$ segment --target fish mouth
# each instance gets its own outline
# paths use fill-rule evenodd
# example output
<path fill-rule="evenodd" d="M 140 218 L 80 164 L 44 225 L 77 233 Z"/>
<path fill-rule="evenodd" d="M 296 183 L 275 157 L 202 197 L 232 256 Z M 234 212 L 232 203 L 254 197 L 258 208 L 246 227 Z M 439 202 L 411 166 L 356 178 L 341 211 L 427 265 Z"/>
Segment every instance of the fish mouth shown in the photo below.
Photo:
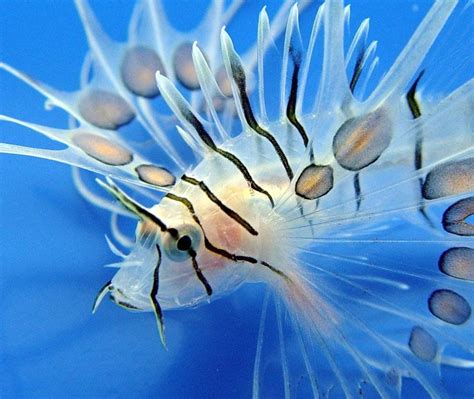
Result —
<path fill-rule="evenodd" d="M 144 309 L 138 306 L 134 305 L 131 304 L 130 298 L 128 298 L 126 294 L 119 288 L 112 287 L 109 294 L 109 299 L 113 301 L 114 303 L 123 308 L 130 311 L 143 311 Z"/>
<path fill-rule="evenodd" d="M 102 301 L 104 297 L 108 294 L 110 301 L 111 299 L 114 303 L 123 308 L 130 311 L 144 311 L 144 308 L 132 304 L 130 298 L 119 288 L 113 286 L 111 281 L 109 281 L 100 289 L 95 299 L 92 310 L 92 313 L 95 313 Z"/>

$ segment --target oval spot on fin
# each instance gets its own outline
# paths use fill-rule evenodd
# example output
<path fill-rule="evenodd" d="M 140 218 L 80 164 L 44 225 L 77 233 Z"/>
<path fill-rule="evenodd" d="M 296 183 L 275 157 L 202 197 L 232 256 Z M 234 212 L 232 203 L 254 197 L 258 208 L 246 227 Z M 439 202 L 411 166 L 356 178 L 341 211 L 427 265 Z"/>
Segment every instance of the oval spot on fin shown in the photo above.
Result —
<path fill-rule="evenodd" d="M 415 326 L 412 330 L 410 336 L 408 345 L 413 354 L 422 360 L 429 362 L 433 361 L 436 357 L 438 352 L 438 346 L 436 341 L 433 336 L 421 327 Z"/>
<path fill-rule="evenodd" d="M 97 89 L 85 91 L 87 92 L 81 96 L 78 104 L 79 112 L 86 121 L 97 127 L 105 129 L 114 130 L 130 122 L 135 116 L 135 114 L 133 110 L 123 98 L 116 94 L 108 91 Z"/>
<path fill-rule="evenodd" d="M 450 233 L 462 236 L 474 236 L 474 225 L 465 220 L 474 214 L 474 197 L 469 197 L 458 201 L 449 207 L 444 213 L 442 223 L 445 230 Z"/>
<path fill-rule="evenodd" d="M 401 385 L 401 376 L 400 372 L 396 369 L 392 367 L 386 372 L 385 377 L 385 381 L 390 385 L 394 387 L 400 387 Z"/>
<path fill-rule="evenodd" d="M 439 260 L 439 269 L 444 273 L 452 277 L 467 280 L 474 281 L 474 249 L 466 247 L 454 247 L 445 251 L 441 256 Z"/>
<path fill-rule="evenodd" d="M 368 114 L 350 119 L 343 123 L 336 133 L 333 140 L 333 152 L 336 159 L 343 168 L 353 171 L 359 171 L 377 160 L 389 145 L 392 138 L 392 126 L 387 114 L 383 109 L 378 109 Z"/>
<path fill-rule="evenodd" d="M 143 164 L 136 167 L 136 171 L 140 180 L 153 185 L 161 187 L 165 187 L 174 185 L 176 180 L 174 176 L 167 169 L 153 165 L 149 165 Z"/>
<path fill-rule="evenodd" d="M 429 309 L 432 314 L 438 318 L 448 323 L 458 325 L 465 323 L 469 318 L 471 314 L 471 307 L 465 298 L 453 291 L 446 289 L 441 289 L 433 292 L 428 301 Z"/>
<path fill-rule="evenodd" d="M 120 145 L 100 136 L 89 133 L 79 133 L 74 135 L 72 139 L 73 143 L 88 155 L 97 160 L 105 164 L 115 166 L 122 166 L 131 163 L 133 159 L 133 154 L 128 150 Z"/>
<path fill-rule="evenodd" d="M 474 191 L 474 158 L 469 158 L 463 160 L 441 164 L 433 168 L 428 174 L 424 183 L 422 192 L 425 199 L 434 199 L 446 196 L 461 194 L 467 192 Z"/>
<path fill-rule="evenodd" d="M 224 66 L 221 66 L 218 70 L 215 75 L 216 81 L 220 89 L 225 96 L 230 98 L 233 96 L 232 87 L 231 81 L 228 76 L 226 70 Z"/>
<path fill-rule="evenodd" d="M 165 75 L 164 67 L 161 60 L 156 52 L 148 47 L 140 46 L 136 46 L 128 49 L 124 56 L 121 67 L 121 77 L 124 84 L 133 94 L 148 98 L 154 98 L 160 94 L 155 77 L 156 72 L 160 71 L 161 74 Z"/>
<path fill-rule="evenodd" d="M 327 194 L 332 189 L 334 180 L 332 166 L 318 165 L 311 164 L 304 169 L 296 182 L 295 189 L 296 194 L 301 197 L 309 200 L 313 200 L 321 197 Z"/>
<path fill-rule="evenodd" d="M 196 70 L 195 69 L 192 56 L 192 42 L 184 42 L 177 48 L 173 56 L 173 65 L 176 76 L 180 83 L 188 89 L 191 90 L 198 90 L 200 86 Z"/>

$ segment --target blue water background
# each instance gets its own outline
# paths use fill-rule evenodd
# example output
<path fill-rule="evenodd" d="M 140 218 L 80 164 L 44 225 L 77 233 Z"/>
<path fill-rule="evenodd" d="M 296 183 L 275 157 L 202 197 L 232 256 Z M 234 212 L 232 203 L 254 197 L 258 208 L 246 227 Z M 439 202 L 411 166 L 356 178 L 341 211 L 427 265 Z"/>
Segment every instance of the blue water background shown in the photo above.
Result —
<path fill-rule="evenodd" d="M 97 291 L 112 275 L 112 270 L 100 267 L 115 260 L 103 237 L 108 231 L 108 216 L 84 201 L 74 189 L 68 166 L 22 157 L 0 156 L 0 262 L 0 397 L 5 398 L 120 397 L 203 398 L 250 397 L 252 373 L 260 305 L 265 290 L 257 285 L 245 287 L 232 296 L 194 310 L 170 312 L 165 314 L 169 345 L 168 352 L 161 347 L 152 314 L 131 314 L 106 301 L 95 316 L 89 312 Z M 69 90 L 77 88 L 80 68 L 87 45 L 81 24 L 72 2 L 29 0 L 0 0 L 0 59 L 60 89 Z M 378 39 L 383 66 L 393 60 L 428 8 L 430 2 L 396 1 L 367 1 L 353 2 L 354 22 L 371 15 L 371 37 Z M 0 70 L 0 112 L 49 126 L 66 127 L 66 115 L 58 110 L 45 112 L 42 97 Z M 94 1 L 93 7 L 107 32 L 116 39 L 124 39 L 133 2 L 126 1 Z M 265 2 L 246 5 L 228 29 L 236 40 L 238 50 L 245 49 L 255 36 L 258 11 Z M 177 1 L 167 6 L 179 27 L 194 23 L 205 7 L 192 1 Z M 1 140 L 39 146 L 47 142 L 26 129 L 3 123 L 0 126 Z M 405 389 L 405 397 L 418 397 L 416 385 Z M 269 1 L 269 13 L 274 12 L 278 3 Z M 461 384 L 466 373 L 455 374 Z M 191 5 L 200 11 L 190 13 Z"/>

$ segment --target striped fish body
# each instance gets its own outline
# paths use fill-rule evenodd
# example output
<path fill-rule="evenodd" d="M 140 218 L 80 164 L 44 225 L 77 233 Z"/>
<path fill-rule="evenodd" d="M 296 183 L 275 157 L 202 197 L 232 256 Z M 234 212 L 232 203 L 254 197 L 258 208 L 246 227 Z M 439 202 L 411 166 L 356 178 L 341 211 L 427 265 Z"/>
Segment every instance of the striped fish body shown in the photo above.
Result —
<path fill-rule="evenodd" d="M 286 263 L 283 259 L 288 258 L 285 246 L 278 243 L 281 238 L 275 228 L 281 220 L 281 216 L 273 212 L 273 208 L 267 196 L 252 189 L 235 165 L 219 155 L 210 153 L 198 166 L 183 176 L 161 202 L 151 208 L 151 212 L 167 225 L 180 231 L 184 225 L 200 231 L 197 261 L 213 289 L 213 295 L 209 297 L 196 277 L 188 259 L 177 263 L 164 257 L 160 267 L 160 283 L 159 300 L 164 309 L 199 305 L 228 294 L 245 282 L 264 281 L 269 278 L 267 268 L 257 267 L 254 262 L 260 259 L 280 263 Z M 265 143 L 248 131 L 220 145 L 222 149 L 235 155 L 255 178 L 275 198 L 289 189 L 290 183 L 278 159 L 268 162 L 261 161 L 274 156 L 268 147 L 269 155 L 265 155 Z M 148 297 L 151 287 L 150 275 L 155 264 L 142 264 L 139 291 L 130 290 L 130 275 L 138 272 L 127 267 L 121 268 L 111 284 L 125 294 L 132 305 L 151 311 Z M 146 231 L 155 237 L 155 242 L 162 246 L 168 243 L 168 234 L 161 232 L 153 223 L 141 222 L 136 230 L 139 236 Z M 217 250 L 208 250 L 204 244 L 207 239 Z M 234 256 L 245 256 L 250 260 L 229 259 Z M 296 206 L 296 199 L 292 197 L 287 206 Z M 218 249 L 226 250 L 227 255 L 219 254 Z M 140 299 L 134 304 L 134 298 Z"/>

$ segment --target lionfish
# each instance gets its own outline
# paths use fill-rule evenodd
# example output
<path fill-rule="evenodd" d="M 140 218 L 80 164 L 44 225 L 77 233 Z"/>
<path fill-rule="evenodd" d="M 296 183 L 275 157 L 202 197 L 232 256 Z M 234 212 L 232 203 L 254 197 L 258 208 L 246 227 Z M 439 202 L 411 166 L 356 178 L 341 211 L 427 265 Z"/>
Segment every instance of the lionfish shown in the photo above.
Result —
<path fill-rule="evenodd" d="M 253 384 L 230 391 L 236 396 L 271 397 L 406 397 L 405 383 L 416 381 L 419 393 L 434 397 L 473 396 L 474 334 L 472 311 L 474 271 L 474 162 L 472 52 L 472 4 L 449 0 L 435 2 L 394 62 L 377 81 L 377 41 L 368 40 L 369 19 L 351 28 L 351 8 L 336 0 L 317 5 L 310 24 L 298 22 L 313 11 L 309 1 L 282 3 L 271 19 L 265 7 L 259 13 L 255 40 L 245 54 L 239 56 L 227 31 L 245 3 L 213 1 L 196 29 L 182 33 L 173 27 L 160 0 L 139 0 L 133 10 L 127 42 L 115 42 L 104 32 L 86 0 L 75 1 L 89 44 L 77 92 L 58 91 L 4 62 L 0 67 L 46 96 L 48 108 L 60 108 L 69 114 L 69 128 L 54 128 L 2 115 L 1 120 L 26 127 L 62 145 L 55 149 L 1 143 L 0 152 L 55 160 L 73 166 L 73 182 L 84 198 L 111 214 L 111 236 L 106 240 L 119 261 L 110 265 L 119 270 L 99 291 L 93 307 L 93 313 L 105 296 L 128 311 L 153 312 L 163 346 L 172 348 L 152 360 L 164 364 L 173 348 L 173 309 L 194 308 L 233 293 L 239 302 L 242 286 L 265 287 L 256 335 L 255 356 L 245 369 Z M 467 374 L 466 384 L 444 383 L 444 371 L 454 368 Z M 195 396 L 211 394 L 205 376 L 197 376 L 203 382 Z M 124 231 L 122 220 L 133 220 L 133 238 Z M 452 35 L 454 27 L 465 23 L 464 36 Z M 186 363 L 207 363 L 205 356 Z M 156 342 L 134 342 L 147 348 Z M 141 357 L 133 360 L 143 368 Z"/>

